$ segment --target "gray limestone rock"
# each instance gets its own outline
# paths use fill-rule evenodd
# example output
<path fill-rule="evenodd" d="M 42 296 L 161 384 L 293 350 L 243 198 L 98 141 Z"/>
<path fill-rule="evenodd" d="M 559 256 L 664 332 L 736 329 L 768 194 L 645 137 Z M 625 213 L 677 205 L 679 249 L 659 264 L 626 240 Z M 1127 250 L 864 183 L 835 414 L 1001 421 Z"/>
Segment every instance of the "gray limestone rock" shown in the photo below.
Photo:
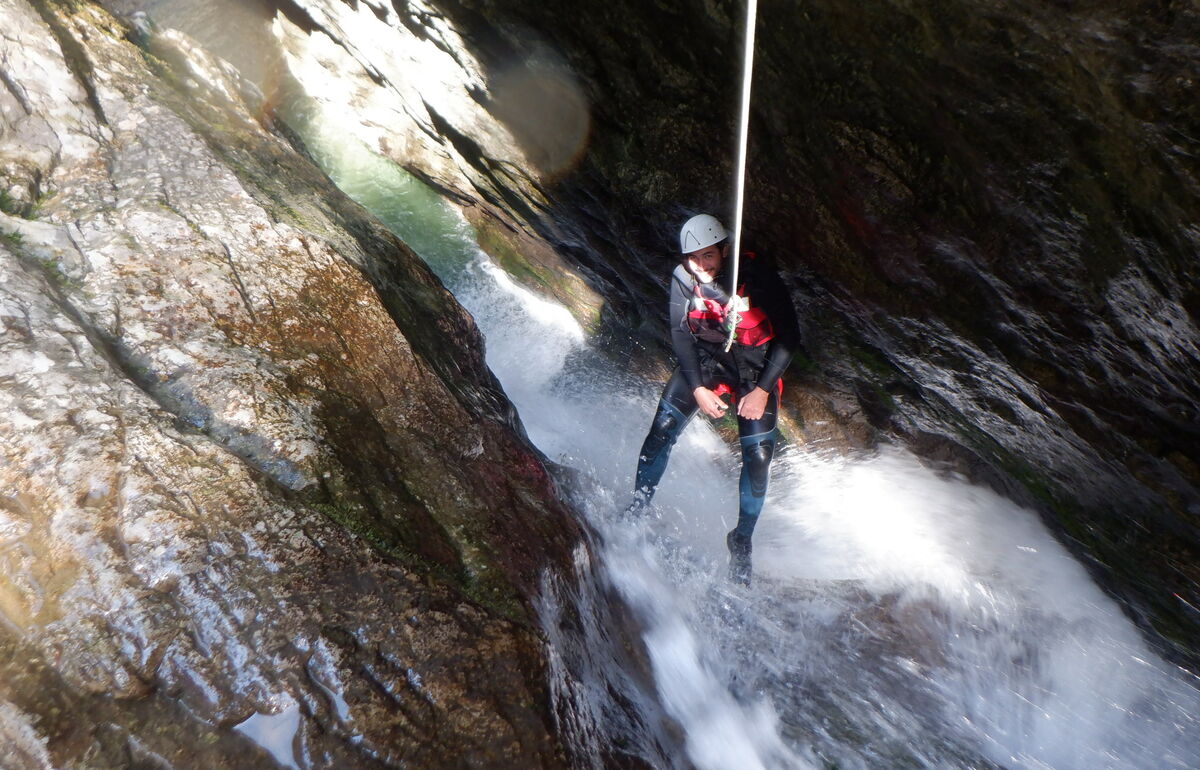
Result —
<path fill-rule="evenodd" d="M 270 757 L 283 766 L 551 767 L 565 763 L 550 717 L 541 644 L 528 609 L 544 570 L 568 564 L 580 534 L 482 361 L 479 335 L 469 317 L 403 244 L 342 195 L 262 119 L 260 95 L 227 65 L 168 32 L 142 50 L 125 39 L 127 28 L 93 5 L 1 0 L 0 174 L 8 203 L 0 217 L 0 574 L 0 721 L 16 767 L 262 767 Z"/>

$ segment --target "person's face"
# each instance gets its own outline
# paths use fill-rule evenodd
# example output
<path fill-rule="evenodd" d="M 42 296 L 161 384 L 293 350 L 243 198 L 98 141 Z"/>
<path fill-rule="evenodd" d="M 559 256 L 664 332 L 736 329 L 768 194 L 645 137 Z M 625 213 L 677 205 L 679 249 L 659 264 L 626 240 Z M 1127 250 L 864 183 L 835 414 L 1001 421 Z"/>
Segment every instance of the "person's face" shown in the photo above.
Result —
<path fill-rule="evenodd" d="M 715 244 L 686 254 L 687 265 L 690 271 L 703 283 L 711 283 L 720 269 L 728 247 L 724 244 Z"/>

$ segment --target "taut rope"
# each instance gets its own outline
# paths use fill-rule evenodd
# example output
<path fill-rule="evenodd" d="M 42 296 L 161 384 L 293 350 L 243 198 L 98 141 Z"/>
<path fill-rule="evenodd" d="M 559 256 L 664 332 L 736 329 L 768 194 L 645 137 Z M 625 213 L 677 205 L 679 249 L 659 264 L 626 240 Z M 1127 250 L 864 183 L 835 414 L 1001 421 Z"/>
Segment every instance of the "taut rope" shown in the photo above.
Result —
<path fill-rule="evenodd" d="M 727 317 L 730 326 L 725 348 L 726 352 L 731 348 L 741 309 L 737 292 L 741 248 L 740 246 L 743 212 L 743 196 L 748 137 L 748 129 L 753 67 L 757 0 L 749 0 L 745 30 L 744 58 L 739 141 L 736 176 L 735 214 L 733 232 L 733 259 L 732 282 Z"/>

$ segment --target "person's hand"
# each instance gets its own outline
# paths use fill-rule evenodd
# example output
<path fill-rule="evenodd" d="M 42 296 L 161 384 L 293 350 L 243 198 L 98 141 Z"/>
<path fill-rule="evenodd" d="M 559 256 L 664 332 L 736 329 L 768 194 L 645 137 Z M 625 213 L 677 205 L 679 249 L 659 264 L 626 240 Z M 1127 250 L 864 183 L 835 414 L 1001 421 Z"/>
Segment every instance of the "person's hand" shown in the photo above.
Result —
<path fill-rule="evenodd" d="M 702 386 L 694 389 L 693 394 L 700 411 L 707 416 L 711 418 L 720 418 L 724 413 L 727 408 L 726 404 L 710 389 Z"/>
<path fill-rule="evenodd" d="M 756 420 L 762 417 L 765 411 L 769 397 L 768 391 L 756 386 L 752 391 L 741 398 L 738 403 L 737 410 L 737 414 L 741 417 L 750 420 Z"/>

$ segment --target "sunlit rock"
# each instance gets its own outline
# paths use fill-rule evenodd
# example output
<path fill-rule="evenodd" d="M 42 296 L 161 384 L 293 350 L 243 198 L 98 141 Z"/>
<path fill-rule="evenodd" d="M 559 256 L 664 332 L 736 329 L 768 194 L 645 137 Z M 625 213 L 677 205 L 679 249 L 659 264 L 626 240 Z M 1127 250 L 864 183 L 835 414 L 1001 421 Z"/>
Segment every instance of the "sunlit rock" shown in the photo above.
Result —
<path fill-rule="evenodd" d="M 503 64 L 493 67 L 481 63 L 460 30 L 432 5 L 421 2 L 382 7 L 317 0 L 282 3 L 270 26 L 282 50 L 282 79 L 307 96 L 324 116 L 335 116 L 344 133 L 445 191 L 478 230 L 480 245 L 533 288 L 568 306 L 587 326 L 595 328 L 602 300 L 578 275 L 542 237 L 554 230 L 554 220 L 539 215 L 549 204 L 542 187 L 568 174 L 581 159 L 590 136 L 591 106 L 570 67 L 549 50 L 513 51 Z"/>
<path fill-rule="evenodd" d="M 17 767 L 94 766 L 261 767 L 267 761 L 310 767 L 346 767 L 374 761 L 436 766 L 470 755 L 487 767 L 558 766 L 566 760 L 550 725 L 540 647 L 528 608 L 546 565 L 565 564 L 579 535 L 482 360 L 480 336 L 466 313 L 403 244 L 347 199 L 264 123 L 260 90 L 179 34 L 138 32 L 145 50 L 125 40 L 127 28 L 94 6 L 0 0 L 0 103 L 4 118 L 0 144 L 6 204 L 0 218 L 0 436 L 0 674 L 5 742 Z"/>

